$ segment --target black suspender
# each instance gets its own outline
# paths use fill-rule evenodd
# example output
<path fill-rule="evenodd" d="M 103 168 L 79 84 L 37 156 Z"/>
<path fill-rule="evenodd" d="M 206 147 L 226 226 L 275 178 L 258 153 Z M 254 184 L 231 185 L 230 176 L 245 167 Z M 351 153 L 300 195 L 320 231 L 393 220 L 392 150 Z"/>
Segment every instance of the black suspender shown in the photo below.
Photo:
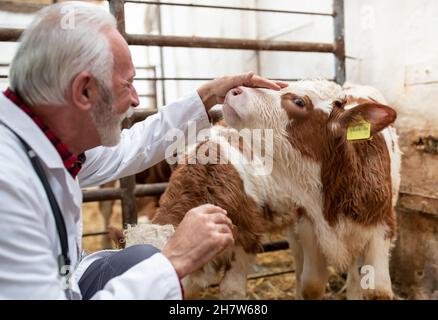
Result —
<path fill-rule="evenodd" d="M 28 144 L 10 128 L 3 123 L 9 130 L 14 133 L 23 145 L 35 171 L 41 181 L 47 195 L 51 208 L 54 217 L 57 230 L 60 239 L 61 249 L 61 253 L 58 257 L 59 272 L 61 276 L 66 276 L 69 272 L 69 268 L 64 267 L 70 265 L 68 238 L 65 223 L 60 209 L 49 183 L 45 173 L 38 158 L 36 154 Z"/>

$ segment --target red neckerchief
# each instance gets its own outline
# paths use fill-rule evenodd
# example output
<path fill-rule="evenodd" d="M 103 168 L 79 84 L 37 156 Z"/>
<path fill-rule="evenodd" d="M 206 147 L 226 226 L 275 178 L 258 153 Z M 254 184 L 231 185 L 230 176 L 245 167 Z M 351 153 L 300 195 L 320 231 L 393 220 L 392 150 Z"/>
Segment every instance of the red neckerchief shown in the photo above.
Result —
<path fill-rule="evenodd" d="M 31 110 L 18 95 L 8 88 L 2 93 L 16 105 L 31 118 L 34 122 L 42 131 L 48 139 L 53 145 L 59 154 L 62 160 L 65 167 L 74 179 L 75 179 L 85 161 L 85 156 L 83 153 L 77 156 L 72 153 L 69 149 L 67 145 L 61 141 L 49 127 L 43 123 L 41 119 L 35 114 Z"/>

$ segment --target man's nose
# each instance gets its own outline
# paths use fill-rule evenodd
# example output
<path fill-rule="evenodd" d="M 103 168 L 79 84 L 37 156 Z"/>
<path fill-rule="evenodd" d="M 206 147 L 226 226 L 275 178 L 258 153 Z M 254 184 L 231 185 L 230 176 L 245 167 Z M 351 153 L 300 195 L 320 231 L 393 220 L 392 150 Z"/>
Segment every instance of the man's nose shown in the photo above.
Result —
<path fill-rule="evenodd" d="M 131 87 L 133 88 L 132 91 L 132 96 L 131 100 L 132 98 L 131 105 L 132 107 L 136 107 L 139 106 L 139 99 L 138 94 L 135 88 L 136 87 Z"/>

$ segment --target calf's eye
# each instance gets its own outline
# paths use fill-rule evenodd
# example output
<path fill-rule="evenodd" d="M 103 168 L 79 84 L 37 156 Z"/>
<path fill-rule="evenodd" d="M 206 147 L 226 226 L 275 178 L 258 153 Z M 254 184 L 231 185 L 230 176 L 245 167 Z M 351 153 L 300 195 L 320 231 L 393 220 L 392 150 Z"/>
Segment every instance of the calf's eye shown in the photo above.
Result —
<path fill-rule="evenodd" d="M 298 107 L 303 108 L 305 105 L 305 103 L 303 99 L 299 98 L 296 98 L 295 97 L 294 102 Z"/>

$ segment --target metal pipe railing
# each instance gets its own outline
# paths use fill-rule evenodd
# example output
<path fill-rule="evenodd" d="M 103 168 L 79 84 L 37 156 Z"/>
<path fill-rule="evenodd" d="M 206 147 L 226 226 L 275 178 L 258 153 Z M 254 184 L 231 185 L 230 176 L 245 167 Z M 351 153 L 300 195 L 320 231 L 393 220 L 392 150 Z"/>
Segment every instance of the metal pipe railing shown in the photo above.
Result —
<path fill-rule="evenodd" d="M 90 202 L 110 200 L 119 200 L 123 199 L 123 188 L 100 188 L 102 189 L 83 190 L 83 202 Z M 152 184 L 137 184 L 134 189 L 133 192 L 134 197 L 139 197 L 160 195 L 164 193 L 167 183 L 154 183 Z"/>
<path fill-rule="evenodd" d="M 133 79 L 139 81 L 207 81 L 215 79 L 215 77 L 137 77 Z M 272 80 L 291 82 L 302 80 L 299 78 L 269 78 Z M 139 94 L 139 96 L 144 97 L 153 97 L 156 95 L 152 94 Z M 6 79 L 9 77 L 6 75 L 0 75 L 0 79 Z M 327 79 L 325 80 L 331 81 L 335 81 L 335 79 Z"/>
<path fill-rule="evenodd" d="M 1 28 L 0 31 L 0 41 L 7 42 L 16 42 L 19 38 L 21 34 L 23 31 L 22 29 L 6 28 Z"/>
<path fill-rule="evenodd" d="M 134 80 L 143 81 L 209 81 L 214 79 L 217 77 L 137 77 L 139 78 L 134 78 Z M 303 79 L 297 78 L 272 78 L 272 77 L 269 79 L 273 80 L 291 82 L 302 80 Z M 334 81 L 334 79 L 326 79 L 330 81 Z"/>
<path fill-rule="evenodd" d="M 316 52 L 335 53 L 335 46 L 330 43 L 297 42 L 289 41 L 273 41 L 267 40 L 219 38 L 207 37 L 198 37 L 194 36 L 190 37 L 182 36 L 150 35 L 126 34 L 125 37 L 129 45 L 142 45 L 146 46 L 200 48 L 225 49 L 255 50 L 276 51 L 307 52 Z"/>
<path fill-rule="evenodd" d="M 335 48 L 334 52 L 335 58 L 335 81 L 340 84 L 342 84 L 346 81 L 345 50 L 345 38 L 344 15 L 344 0 L 334 0 L 333 4 L 334 14 L 334 32 Z"/>
<path fill-rule="evenodd" d="M 283 10 L 273 9 L 268 9 L 245 7 L 223 6 L 198 4 L 182 3 L 166 2 L 148 1 L 126 0 L 125 3 L 132 3 L 152 5 L 171 6 L 188 7 L 193 8 L 214 9 L 229 10 L 246 11 L 264 13 L 274 13 L 291 14 L 308 15 L 327 16 L 331 17 L 335 14 L 331 13 L 314 12 L 298 11 Z"/>

